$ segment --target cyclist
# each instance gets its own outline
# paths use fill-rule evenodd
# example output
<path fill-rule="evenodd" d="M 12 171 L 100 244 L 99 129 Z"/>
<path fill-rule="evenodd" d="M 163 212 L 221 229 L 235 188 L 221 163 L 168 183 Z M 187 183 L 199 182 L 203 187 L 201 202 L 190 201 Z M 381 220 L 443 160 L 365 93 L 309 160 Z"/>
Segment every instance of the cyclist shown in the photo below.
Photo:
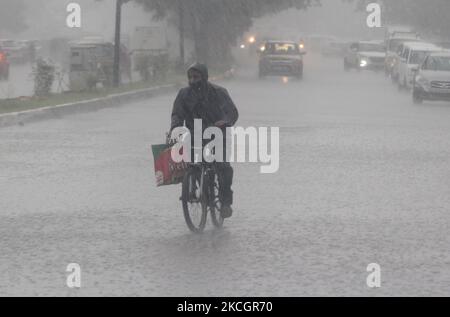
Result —
<path fill-rule="evenodd" d="M 223 132 L 224 158 L 226 158 L 226 135 L 225 131 L 227 127 L 234 126 L 239 116 L 238 111 L 230 96 L 225 88 L 215 85 L 209 82 L 207 65 L 195 63 L 187 71 L 189 86 L 180 90 L 173 106 L 171 121 L 171 131 L 176 128 L 184 125 L 190 130 L 192 140 L 194 136 L 194 119 L 201 119 L 203 128 L 214 126 L 221 128 Z M 222 162 L 216 162 L 219 173 L 219 195 L 222 206 L 220 211 L 223 218 L 229 218 L 232 214 L 233 192 L 231 189 L 233 177 L 233 170 L 229 162 L 225 160 Z"/>

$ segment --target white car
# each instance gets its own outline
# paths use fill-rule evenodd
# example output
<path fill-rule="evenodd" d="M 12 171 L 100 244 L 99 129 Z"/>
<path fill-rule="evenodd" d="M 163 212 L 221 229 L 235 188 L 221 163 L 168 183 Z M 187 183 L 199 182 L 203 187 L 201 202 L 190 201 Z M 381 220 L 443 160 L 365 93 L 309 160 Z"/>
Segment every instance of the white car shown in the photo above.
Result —
<path fill-rule="evenodd" d="M 420 41 L 420 37 L 414 33 L 395 33 L 391 37 L 387 38 L 386 43 L 386 49 L 387 53 L 385 63 L 385 74 L 388 76 L 393 76 L 393 73 L 398 62 L 398 52 L 400 48 L 405 42 L 409 42 Z M 394 76 L 394 81 L 398 80 Z"/>
<path fill-rule="evenodd" d="M 368 70 L 382 70 L 384 66 L 386 54 L 384 44 L 380 41 L 359 41 L 351 44 L 348 49 L 344 57 L 344 70 L 347 71 L 353 68 L 359 70 L 367 69 Z"/>
<path fill-rule="evenodd" d="M 437 53 L 432 53 L 427 56 L 421 66 L 414 69 L 415 76 L 413 87 L 413 99 L 414 103 L 419 104 L 424 100 L 443 100 L 450 101 L 450 51 L 444 51 Z"/>
<path fill-rule="evenodd" d="M 387 58 L 388 59 L 389 57 L 390 61 L 388 62 L 389 66 L 388 67 L 389 71 L 386 72 L 387 75 L 390 75 L 391 79 L 394 84 L 398 84 L 399 75 L 399 71 L 400 59 L 403 53 L 405 48 L 405 44 L 407 44 L 411 42 L 418 42 L 421 40 L 403 40 L 396 42 L 400 44 L 398 44 L 397 49 L 395 53 L 391 53 Z"/>
<path fill-rule="evenodd" d="M 437 52 L 443 49 L 431 43 L 419 42 L 409 42 L 404 44 L 403 52 L 399 59 L 398 70 L 398 84 L 399 90 L 408 89 L 412 89 L 415 74 L 414 71 L 423 61 L 428 54 L 432 52 Z"/>

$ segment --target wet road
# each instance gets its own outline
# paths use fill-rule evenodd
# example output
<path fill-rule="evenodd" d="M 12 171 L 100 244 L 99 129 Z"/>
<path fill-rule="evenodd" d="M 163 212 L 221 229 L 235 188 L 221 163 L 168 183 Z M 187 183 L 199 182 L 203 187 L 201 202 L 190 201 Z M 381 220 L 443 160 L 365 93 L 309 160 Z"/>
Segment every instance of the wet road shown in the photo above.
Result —
<path fill-rule="evenodd" d="M 344 72 L 339 60 L 324 60 L 308 55 L 304 81 L 285 83 L 274 77 L 260 82 L 255 79 L 256 70 L 241 72 L 235 81 L 225 83 L 240 110 L 239 126 L 280 126 L 280 168 L 277 174 L 259 174 L 259 164 L 235 164 L 235 214 L 222 230 L 213 230 L 211 223 L 203 235 L 189 234 L 182 215 L 178 186 L 155 188 L 150 145 L 161 142 L 167 129 L 174 95 L 164 96 L 118 108 L 0 130 L 0 233 L 0 295 L 63 295 L 233 296 L 400 295 L 450 295 L 450 103 L 425 103 L 419 106 L 413 105 L 409 95 L 398 92 L 382 74 Z M 73 261 L 81 266 L 81 289 L 72 290 L 66 286 L 66 266 Z M 381 288 L 368 289 L 366 266 L 374 262 L 381 266 Z"/>

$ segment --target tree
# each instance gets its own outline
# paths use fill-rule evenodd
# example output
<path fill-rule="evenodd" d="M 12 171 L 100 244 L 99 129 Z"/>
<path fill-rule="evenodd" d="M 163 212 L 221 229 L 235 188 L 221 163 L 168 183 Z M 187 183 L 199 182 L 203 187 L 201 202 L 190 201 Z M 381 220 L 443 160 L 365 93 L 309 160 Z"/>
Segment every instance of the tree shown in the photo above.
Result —
<path fill-rule="evenodd" d="M 179 29 L 188 37 L 194 40 L 195 46 L 195 52 L 197 60 L 220 68 L 227 66 L 231 61 L 231 47 L 236 44 L 237 39 L 250 29 L 254 18 L 258 18 L 267 14 L 276 13 L 291 8 L 304 9 L 315 3 L 320 3 L 317 0 L 207 0 L 134 0 L 140 3 L 148 10 L 153 12 L 155 18 L 163 18 L 171 15 L 178 24 Z"/>
<path fill-rule="evenodd" d="M 27 27 L 24 21 L 23 13 L 25 12 L 25 7 L 24 0 L 0 0 L 0 29 L 13 32 L 19 32 L 25 30 Z"/>

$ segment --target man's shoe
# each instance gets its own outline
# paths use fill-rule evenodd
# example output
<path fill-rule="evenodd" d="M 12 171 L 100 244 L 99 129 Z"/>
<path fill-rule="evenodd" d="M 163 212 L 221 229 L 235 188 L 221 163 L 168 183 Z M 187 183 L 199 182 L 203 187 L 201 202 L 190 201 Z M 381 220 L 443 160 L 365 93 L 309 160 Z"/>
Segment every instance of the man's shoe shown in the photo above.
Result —
<path fill-rule="evenodd" d="M 230 218 L 232 215 L 233 211 L 230 205 L 223 205 L 220 211 L 221 215 L 222 218 L 227 219 L 225 218 Z"/>

